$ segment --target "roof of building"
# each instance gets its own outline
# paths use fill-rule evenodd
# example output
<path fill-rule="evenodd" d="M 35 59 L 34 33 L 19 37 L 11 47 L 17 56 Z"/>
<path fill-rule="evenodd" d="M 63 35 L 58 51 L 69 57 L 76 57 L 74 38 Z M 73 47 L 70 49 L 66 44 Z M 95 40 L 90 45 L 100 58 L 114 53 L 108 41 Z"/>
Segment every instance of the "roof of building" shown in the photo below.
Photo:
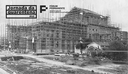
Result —
<path fill-rule="evenodd" d="M 74 15 L 75 12 L 77 14 L 80 15 L 81 12 L 84 14 L 86 13 L 87 14 L 87 16 L 94 16 L 94 17 L 99 17 L 99 18 L 109 18 L 106 16 L 101 15 L 93 11 L 87 9 L 79 8 L 77 7 L 72 8 L 65 16 L 60 19 L 60 20 L 57 21 L 54 21 L 54 22 L 44 22 L 45 21 L 35 22 L 35 23 L 31 23 L 31 25 L 27 25 L 27 26 L 38 26 L 38 25 L 43 25 L 43 24 L 54 23 L 57 24 L 58 23 L 58 25 L 63 24 L 63 22 L 66 22 L 66 23 L 75 23 L 75 24 L 81 24 L 81 25 L 84 24 L 84 25 L 87 25 L 87 23 L 82 21 L 77 16 Z M 108 27 L 108 28 L 114 28 L 114 29 L 118 29 L 118 27 L 114 27 L 110 25 L 97 25 L 97 24 L 90 24 L 90 25 L 94 25 L 94 26 Z M 74 17 L 71 17 L 69 15 L 75 16 Z M 63 20 L 63 19 L 66 19 L 66 20 Z M 76 17 L 76 19 L 74 17 Z M 20 25 L 19 27 L 21 27 Z M 73 14 L 73 15 L 72 14 Z M 83 16 L 82 16 L 83 17 Z M 89 24 L 88 24 L 89 25 Z M 15 26 L 14 27 L 15 27 Z"/>
<path fill-rule="evenodd" d="M 79 17 L 76 17 L 76 15 L 75 14 L 77 14 L 80 15 L 81 11 L 83 14 L 86 14 L 86 16 L 84 16 L 84 17 L 93 16 L 93 17 L 98 17 L 98 18 L 107 19 L 108 18 L 108 16 L 104 16 L 93 11 L 86 9 L 75 7 L 70 10 L 65 16 L 61 18 L 60 20 L 57 21 L 55 21 L 57 23 L 58 22 L 59 23 L 59 22 L 66 22 L 66 23 L 84 24 L 84 25 L 87 25 L 87 23 L 82 21 L 81 21 L 81 19 L 79 19 Z M 108 28 L 119 29 L 118 27 L 115 27 L 110 25 L 98 25 L 98 24 L 88 24 L 88 25 L 101 26 L 101 27 L 108 27 Z M 75 19 L 75 17 L 78 18 L 78 19 Z M 75 17 L 71 17 L 71 16 L 75 16 Z M 66 21 L 65 19 L 67 19 Z M 83 17 L 83 16 L 82 17 Z"/>
<path fill-rule="evenodd" d="M 62 19 L 68 18 L 66 17 L 72 15 L 77 16 L 74 14 L 82 15 L 80 14 L 85 14 L 87 15 L 83 17 L 86 17 L 91 16 L 100 18 L 104 19 L 108 18 L 108 16 L 104 16 L 93 11 L 86 9 L 75 7 L 73 7 L 66 15 L 59 20 L 57 21 L 62 21 Z"/>
<path fill-rule="evenodd" d="M 86 9 L 76 7 L 72 8 L 71 12 L 73 10 L 76 10 L 77 12 L 77 10 L 84 13 L 92 14 L 93 16 L 102 17 L 107 17 L 105 16 L 104 16 L 93 11 Z"/>

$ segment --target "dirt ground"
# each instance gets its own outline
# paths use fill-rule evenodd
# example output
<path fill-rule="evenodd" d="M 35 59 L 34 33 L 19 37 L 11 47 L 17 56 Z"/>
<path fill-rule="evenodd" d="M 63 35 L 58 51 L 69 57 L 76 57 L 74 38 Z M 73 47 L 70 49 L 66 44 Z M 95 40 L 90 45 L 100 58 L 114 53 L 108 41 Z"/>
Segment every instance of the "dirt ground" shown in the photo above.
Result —
<path fill-rule="evenodd" d="M 97 73 L 89 71 L 82 70 L 78 69 L 74 69 L 66 67 L 51 66 L 50 68 L 50 66 L 46 66 L 45 63 L 35 63 L 27 64 L 21 63 L 23 64 L 19 63 L 20 64 L 16 63 L 18 64 L 14 63 L 16 64 L 8 64 L 7 66 L 16 72 L 20 74 L 100 74 L 98 73 Z"/>
<path fill-rule="evenodd" d="M 107 64 L 108 60 L 107 59 L 102 62 L 100 61 L 97 63 L 96 59 L 87 58 L 83 60 L 85 61 L 83 61 L 80 57 L 78 60 L 74 60 L 72 56 L 52 56 L 54 55 L 39 56 L 28 55 L 26 56 L 33 57 L 35 59 L 42 60 L 43 62 L 36 61 L 32 59 L 26 60 L 15 61 L 7 62 L 0 62 L 0 67 L 3 68 L 1 67 L 6 67 L 19 74 L 104 74 L 102 73 L 95 73 L 97 72 L 92 70 L 99 70 L 107 72 L 111 72 L 111 74 L 128 74 L 128 65 L 120 64 L 122 65 L 117 65 L 109 62 L 109 64 Z M 77 69 L 72 67 L 59 66 L 63 64 L 62 63 L 64 63 L 68 65 L 68 66 L 72 66 L 72 65 L 80 67 L 81 68 Z M 49 64 L 51 63 L 55 65 L 53 65 Z M 106 65 L 102 64 L 105 63 L 106 63 Z M 49 61 L 46 59 L 50 59 Z M 89 71 L 89 69 L 91 70 L 93 71 Z M 25 56 L 24 53 L 23 56 Z M 84 69 L 85 68 L 87 69 Z"/>
<path fill-rule="evenodd" d="M 46 58 L 52 60 L 60 61 L 66 63 L 66 64 L 75 65 L 82 67 L 89 67 L 93 69 L 97 69 L 103 71 L 109 72 L 113 74 L 128 74 L 128 65 L 124 64 L 118 64 L 120 65 L 112 63 L 110 60 L 106 59 L 103 61 L 97 61 L 93 59 L 93 61 L 91 58 L 87 58 L 83 60 L 82 59 L 74 60 L 73 57 L 69 56 L 46 56 L 43 58 Z"/>

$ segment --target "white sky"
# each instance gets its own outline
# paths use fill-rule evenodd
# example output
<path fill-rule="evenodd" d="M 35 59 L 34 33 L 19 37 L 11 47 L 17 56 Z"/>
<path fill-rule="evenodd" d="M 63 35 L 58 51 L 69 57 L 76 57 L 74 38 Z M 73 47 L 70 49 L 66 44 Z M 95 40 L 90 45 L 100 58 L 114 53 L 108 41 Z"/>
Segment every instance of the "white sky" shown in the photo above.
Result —
<path fill-rule="evenodd" d="M 73 7 L 75 6 L 78 7 L 92 10 L 93 11 L 103 15 L 110 15 L 111 21 L 111 22 L 116 24 L 120 24 L 120 27 L 122 27 L 122 30 L 127 31 L 128 31 L 128 24 L 127 26 L 128 22 L 128 0 L 0 0 L 0 36 L 3 36 L 5 33 L 5 24 L 10 23 L 8 22 L 17 24 L 30 23 L 38 20 L 42 20 L 47 18 L 50 17 L 54 18 L 55 17 L 61 14 L 55 15 L 57 14 L 50 14 L 48 13 L 49 10 L 46 11 L 48 12 L 43 12 L 42 14 L 40 13 L 38 13 L 38 18 L 37 20 L 28 20 L 24 19 L 18 20 L 7 20 L 5 17 L 5 6 L 8 5 L 38 5 L 37 8 L 38 8 L 38 12 L 39 12 L 39 6 L 42 5 L 48 5 L 46 6 L 53 5 L 57 5 L 61 7 L 65 7 L 65 10 L 63 11 L 68 11 Z M 63 16 L 63 14 L 60 15 Z M 47 15 L 49 14 L 49 16 Z"/>

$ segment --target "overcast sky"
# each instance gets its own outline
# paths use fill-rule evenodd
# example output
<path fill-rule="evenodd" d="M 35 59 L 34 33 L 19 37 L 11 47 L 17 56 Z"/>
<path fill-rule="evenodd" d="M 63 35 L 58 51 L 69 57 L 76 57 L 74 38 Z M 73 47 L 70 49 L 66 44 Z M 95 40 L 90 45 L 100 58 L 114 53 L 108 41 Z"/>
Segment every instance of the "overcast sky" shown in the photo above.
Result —
<path fill-rule="evenodd" d="M 24 19 L 18 20 L 9 20 L 5 18 L 5 6 L 8 5 L 38 5 L 38 11 L 39 12 L 39 6 L 42 5 L 48 5 L 46 6 L 53 5 L 58 5 L 60 7 L 65 7 L 65 10 L 63 11 L 69 11 L 72 7 L 76 6 L 77 7 L 88 9 L 103 15 L 110 15 L 111 21 L 112 23 L 117 24 L 121 24 L 117 26 L 122 27 L 123 32 L 124 31 L 128 31 L 128 0 L 0 0 L 0 36 L 3 36 L 4 35 L 6 30 L 5 28 L 5 24 L 10 23 L 19 24 L 30 23 L 40 20 L 47 20 L 48 17 L 53 18 L 57 18 L 55 17 L 61 16 L 61 17 L 65 14 L 49 14 L 49 17 L 48 14 L 49 10 L 45 11 L 47 12 L 39 13 L 38 14 L 38 16 L 37 20 L 28 20 Z"/>

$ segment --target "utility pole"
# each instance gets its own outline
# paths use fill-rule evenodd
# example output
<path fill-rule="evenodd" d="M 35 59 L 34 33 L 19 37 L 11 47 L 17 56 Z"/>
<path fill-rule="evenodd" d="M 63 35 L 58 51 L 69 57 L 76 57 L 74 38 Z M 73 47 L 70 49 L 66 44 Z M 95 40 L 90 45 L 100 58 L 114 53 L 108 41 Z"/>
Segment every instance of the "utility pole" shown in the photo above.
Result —
<path fill-rule="evenodd" d="M 83 46 L 82 35 L 83 30 L 82 26 L 82 22 L 83 18 L 82 20 L 83 16 L 83 12 L 80 12 L 81 18 L 81 30 L 80 43 L 80 51 L 82 55 Z"/>
<path fill-rule="evenodd" d="M 80 50 L 81 54 L 83 53 L 82 49 L 83 51 L 83 41 L 81 37 L 80 38 L 79 42 L 80 46 Z"/>
<path fill-rule="evenodd" d="M 35 35 L 32 39 L 32 46 L 33 44 L 32 48 L 35 53 L 36 51 L 36 44 L 35 39 L 36 41 Z"/>
<path fill-rule="evenodd" d="M 11 42 L 9 40 L 9 47 L 8 52 L 11 48 Z"/>
<path fill-rule="evenodd" d="M 80 13 L 81 17 L 81 36 L 82 38 L 83 27 L 82 29 L 82 24 L 83 16 L 83 12 Z"/>

